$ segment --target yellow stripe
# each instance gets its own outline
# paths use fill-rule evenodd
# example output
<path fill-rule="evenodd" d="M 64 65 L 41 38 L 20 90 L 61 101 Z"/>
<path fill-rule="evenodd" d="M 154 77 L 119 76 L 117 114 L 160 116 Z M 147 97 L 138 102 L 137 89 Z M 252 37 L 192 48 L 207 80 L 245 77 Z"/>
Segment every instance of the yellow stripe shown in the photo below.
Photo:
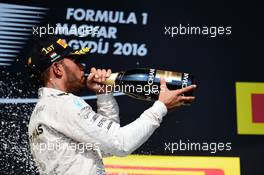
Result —
<path fill-rule="evenodd" d="M 224 171 L 225 175 L 240 175 L 240 161 L 238 157 L 206 157 L 178 156 L 152 156 L 134 155 L 130 155 L 132 156 L 124 157 L 113 157 L 105 158 L 104 161 L 105 165 L 130 166 L 140 167 L 167 168 L 180 168 L 209 169 L 216 169 Z M 132 171 L 134 172 L 135 170 L 130 170 Z"/>

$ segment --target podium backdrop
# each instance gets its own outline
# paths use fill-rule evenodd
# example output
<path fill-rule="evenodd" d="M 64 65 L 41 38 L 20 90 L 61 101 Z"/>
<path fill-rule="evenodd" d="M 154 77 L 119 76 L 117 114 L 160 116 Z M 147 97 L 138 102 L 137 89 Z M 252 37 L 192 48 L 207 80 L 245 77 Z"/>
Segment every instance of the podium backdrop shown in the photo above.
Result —
<path fill-rule="evenodd" d="M 229 157 L 233 159 L 243 175 L 263 174 L 264 138 L 264 90 L 262 42 L 261 37 L 263 26 L 261 15 L 263 8 L 253 1 L 249 3 L 214 1 L 207 2 L 153 1 L 52 1 L 12 1 L 0 2 L 0 138 L 0 174 L 38 174 L 30 154 L 28 142 L 27 127 L 31 113 L 37 98 L 37 88 L 31 85 L 28 80 L 25 65 L 33 38 L 53 32 L 61 34 L 74 49 L 85 47 L 91 47 L 92 51 L 86 62 L 89 68 L 93 66 L 99 68 L 111 68 L 113 72 L 135 68 L 152 68 L 184 72 L 189 72 L 195 76 L 198 87 L 195 94 L 197 98 L 193 104 L 168 113 L 160 127 L 146 143 L 137 150 L 134 154 L 149 155 L 178 156 L 188 163 L 187 157 L 192 157 L 189 162 L 204 160 L 205 164 L 197 164 L 196 169 L 203 168 L 212 168 L 211 158 Z M 122 95 L 116 97 L 120 107 L 121 125 L 125 125 L 136 119 L 146 109 L 151 106 L 151 102 L 139 101 Z M 85 91 L 81 95 L 96 109 L 94 96 L 91 92 Z M 231 174 L 225 168 L 216 164 L 214 168 L 219 169 L 225 174 Z M 97 35 L 77 32 L 83 29 L 99 33 Z M 175 166 L 179 168 L 184 168 L 186 164 L 176 165 L 180 161 L 176 161 Z M 197 159 L 202 156 L 209 157 L 209 159 Z M 56 27 L 64 30 L 56 32 Z M 156 156 L 154 160 L 159 160 Z"/>

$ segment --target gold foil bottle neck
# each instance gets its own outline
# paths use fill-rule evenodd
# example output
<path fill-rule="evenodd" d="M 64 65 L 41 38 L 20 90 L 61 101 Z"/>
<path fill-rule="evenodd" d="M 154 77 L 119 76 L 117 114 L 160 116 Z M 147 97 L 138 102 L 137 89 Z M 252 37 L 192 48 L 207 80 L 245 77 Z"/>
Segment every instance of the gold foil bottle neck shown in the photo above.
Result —
<path fill-rule="evenodd" d="M 115 83 L 116 79 L 119 73 L 112 73 L 109 78 L 108 77 L 104 83 L 103 81 L 103 84 L 110 85 L 116 84 Z"/>

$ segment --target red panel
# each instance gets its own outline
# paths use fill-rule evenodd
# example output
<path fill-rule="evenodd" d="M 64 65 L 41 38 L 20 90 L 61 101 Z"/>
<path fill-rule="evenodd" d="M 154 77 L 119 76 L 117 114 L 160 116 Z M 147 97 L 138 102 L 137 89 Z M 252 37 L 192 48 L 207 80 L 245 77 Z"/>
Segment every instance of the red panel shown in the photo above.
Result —
<path fill-rule="evenodd" d="M 251 94 L 252 106 L 252 117 L 253 123 L 264 123 L 264 94 Z"/>

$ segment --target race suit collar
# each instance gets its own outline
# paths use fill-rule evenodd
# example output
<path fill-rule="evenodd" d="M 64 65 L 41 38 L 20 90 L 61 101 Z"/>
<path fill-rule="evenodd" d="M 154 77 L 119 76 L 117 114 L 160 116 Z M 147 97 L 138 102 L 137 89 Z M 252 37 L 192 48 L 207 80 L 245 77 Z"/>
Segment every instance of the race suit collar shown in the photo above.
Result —
<path fill-rule="evenodd" d="M 57 96 L 63 94 L 67 94 L 66 92 L 56 89 L 52 88 L 44 87 L 38 89 L 38 94 L 39 98 L 46 96 Z"/>

